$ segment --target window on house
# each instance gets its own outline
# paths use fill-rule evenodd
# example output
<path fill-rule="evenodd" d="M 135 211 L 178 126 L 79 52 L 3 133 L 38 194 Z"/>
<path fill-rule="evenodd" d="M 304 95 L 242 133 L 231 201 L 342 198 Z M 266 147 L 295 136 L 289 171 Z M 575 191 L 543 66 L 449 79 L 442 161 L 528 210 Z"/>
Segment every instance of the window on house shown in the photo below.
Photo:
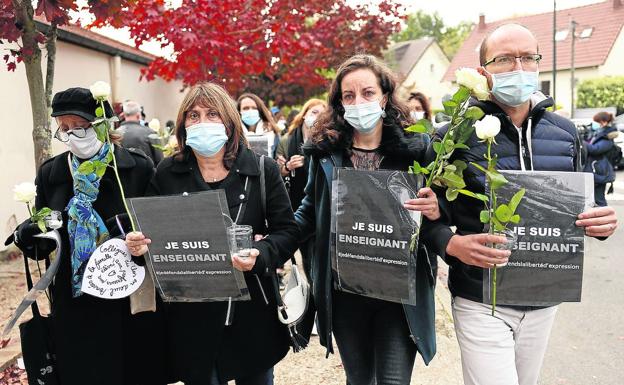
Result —
<path fill-rule="evenodd" d="M 568 29 L 565 30 L 557 31 L 555 35 L 555 40 L 558 41 L 563 41 L 567 38 L 569 31 Z"/>
<path fill-rule="evenodd" d="M 593 31 L 593 27 L 589 27 L 591 28 L 587 28 L 583 29 L 579 36 L 579 38 L 584 39 L 584 38 L 588 38 L 592 35 Z"/>
<path fill-rule="evenodd" d="M 550 84 L 551 84 L 550 80 L 545 80 L 547 81 L 541 81 L 540 87 L 540 91 L 545 95 L 549 95 L 551 94 L 550 89 Z"/>

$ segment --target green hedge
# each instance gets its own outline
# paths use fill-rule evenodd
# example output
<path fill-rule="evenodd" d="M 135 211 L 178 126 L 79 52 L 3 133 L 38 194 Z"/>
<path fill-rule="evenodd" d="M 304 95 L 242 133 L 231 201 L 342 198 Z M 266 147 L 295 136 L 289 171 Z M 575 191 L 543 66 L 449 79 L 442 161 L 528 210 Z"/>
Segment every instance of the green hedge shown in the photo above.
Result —
<path fill-rule="evenodd" d="M 624 76 L 609 76 L 598 78 L 585 80 L 579 83 L 577 91 L 577 108 L 613 107 L 617 107 L 617 113 L 620 114 L 624 112 Z"/>

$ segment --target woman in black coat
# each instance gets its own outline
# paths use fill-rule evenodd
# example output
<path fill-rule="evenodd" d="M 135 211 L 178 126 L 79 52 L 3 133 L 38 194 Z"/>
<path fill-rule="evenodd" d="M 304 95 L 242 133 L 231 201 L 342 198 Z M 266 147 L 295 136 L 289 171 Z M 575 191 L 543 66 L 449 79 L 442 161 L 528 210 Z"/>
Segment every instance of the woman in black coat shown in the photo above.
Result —
<path fill-rule="evenodd" d="M 278 321 L 272 273 L 297 247 L 297 228 L 284 186 L 275 161 L 266 157 L 264 162 L 266 186 L 266 217 L 261 203 L 259 157 L 247 147 L 236 105 L 224 89 L 214 84 L 201 84 L 193 87 L 186 96 L 180 108 L 176 126 L 176 136 L 181 149 L 178 153 L 160 163 L 151 185 L 151 193 L 155 195 L 170 195 L 216 189 L 225 189 L 231 217 L 235 218 L 241 204 L 247 204 L 244 213 L 237 223 L 252 226 L 254 234 L 268 235 L 255 243 L 248 259 L 232 256 L 233 266 L 244 273 L 252 301 L 232 302 L 228 313 L 228 302 L 182 303 L 165 304 L 168 324 L 169 362 L 176 380 L 181 380 L 187 385 L 221 384 L 233 379 L 240 384 L 273 384 L 273 366 L 285 356 L 289 348 L 289 339 L 286 328 Z M 147 251 L 146 245 L 150 242 L 139 233 L 132 233 L 126 238 L 133 255 L 141 255 Z M 247 195 L 245 187 L 246 181 L 250 184 Z"/>
<path fill-rule="evenodd" d="M 417 351 L 428 365 L 435 353 L 434 292 L 436 272 L 436 256 L 428 253 L 425 247 L 431 236 L 426 222 L 441 217 L 435 193 L 429 188 L 419 189 L 418 198 L 404 202 L 405 209 L 421 211 L 425 219 L 420 232 L 420 243 L 416 257 L 416 306 L 411 306 L 358 295 L 337 290 L 331 264 L 331 223 L 332 177 L 336 167 L 346 167 L 364 170 L 408 170 L 415 160 L 423 161 L 429 139 L 419 133 L 408 139 L 402 131 L 410 122 L 408 109 L 395 97 L 396 80 L 386 65 L 371 55 L 356 55 L 341 65 L 330 88 L 328 97 L 329 107 L 315 124 L 311 138 L 303 148 L 310 157 L 310 173 L 303 201 L 295 215 L 304 242 L 311 236 L 314 240 L 311 271 L 320 342 L 333 354 L 332 333 L 336 340 L 345 370 L 348 383 L 356 385 L 365 384 L 409 384 Z"/>
<path fill-rule="evenodd" d="M 129 299 L 101 299 L 80 292 L 72 282 L 81 282 L 80 270 L 72 272 L 73 248 L 70 243 L 68 205 L 79 189 L 74 181 L 76 170 L 70 170 L 70 164 L 75 166 L 84 160 L 97 158 L 106 144 L 96 139 L 95 132 L 90 125 L 95 119 L 96 102 L 89 90 L 82 88 L 72 88 L 55 94 L 52 105 L 52 116 L 57 118 L 58 128 L 55 137 L 66 144 L 71 149 L 41 164 L 36 177 L 37 194 L 35 204 L 37 209 L 48 207 L 63 213 L 63 227 L 59 229 L 62 242 L 62 252 L 59 269 L 51 290 L 51 337 L 53 341 L 59 383 L 65 385 L 166 384 L 164 365 L 164 345 L 158 336 L 165 324 L 159 312 L 150 312 L 131 315 Z M 142 153 L 135 153 L 114 144 L 114 150 L 121 181 L 126 197 L 138 197 L 143 196 L 154 173 L 153 162 Z M 112 168 L 108 168 L 99 183 L 99 191 L 92 205 L 94 211 L 102 220 L 111 236 L 119 232 L 114 217 L 125 212 L 120 190 Z M 32 236 L 40 230 L 28 220 L 17 229 L 15 244 L 30 258 L 42 258 L 52 250 Z M 106 101 L 107 116 L 112 116 L 112 110 Z M 114 134 L 110 134 L 113 140 L 119 140 Z"/>

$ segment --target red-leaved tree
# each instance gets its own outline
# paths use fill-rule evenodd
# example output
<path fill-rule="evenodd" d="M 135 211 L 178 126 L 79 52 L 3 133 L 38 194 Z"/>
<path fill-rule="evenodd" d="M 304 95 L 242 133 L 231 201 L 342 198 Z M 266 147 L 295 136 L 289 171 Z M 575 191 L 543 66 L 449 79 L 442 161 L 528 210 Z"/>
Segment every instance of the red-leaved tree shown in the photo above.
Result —
<path fill-rule="evenodd" d="M 164 47 L 172 44 L 175 56 L 169 60 L 162 58 L 156 59 L 142 72 L 148 80 L 158 77 L 168 80 L 182 80 L 185 85 L 192 85 L 202 81 L 211 81 L 223 84 L 234 96 L 248 90 L 266 100 L 270 99 L 281 105 L 301 103 L 311 96 L 324 92 L 328 82 L 328 73 L 347 57 L 362 52 L 378 55 L 386 48 L 391 34 L 399 30 L 405 9 L 394 0 L 380 0 L 378 6 L 350 5 L 344 0 L 184 0 L 178 8 L 167 8 L 164 0 L 145 0 L 137 3 L 126 12 L 123 24 L 129 27 L 138 47 L 143 41 L 156 40 Z"/>
<path fill-rule="evenodd" d="M 24 64 L 28 83 L 33 123 L 33 135 L 35 163 L 37 168 L 51 156 L 51 147 L 50 114 L 56 52 L 57 28 L 70 22 L 69 12 L 80 10 L 92 12 L 97 21 L 104 20 L 114 26 L 122 26 L 122 10 L 137 2 L 137 0 L 89 0 L 80 8 L 78 2 L 71 0 L 38 0 L 34 6 L 32 0 L 0 0 L 0 47 L 5 51 L 2 56 L 9 71 L 14 71 L 20 63 Z M 42 68 L 42 46 L 46 49 L 46 74 L 44 79 Z M 46 23 L 45 34 L 38 26 L 35 19 Z"/>

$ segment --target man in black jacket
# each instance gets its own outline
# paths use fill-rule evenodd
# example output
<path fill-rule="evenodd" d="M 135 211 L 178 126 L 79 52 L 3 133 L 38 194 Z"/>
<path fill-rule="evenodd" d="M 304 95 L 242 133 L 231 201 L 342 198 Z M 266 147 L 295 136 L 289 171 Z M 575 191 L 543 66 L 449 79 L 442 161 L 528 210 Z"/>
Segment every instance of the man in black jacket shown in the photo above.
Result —
<path fill-rule="evenodd" d="M 460 196 L 456 201 L 448 202 L 441 193 L 439 199 L 447 215 L 447 223 L 436 222 L 438 237 L 437 252 L 449 265 L 449 287 L 453 296 L 453 311 L 456 331 L 462 354 L 462 364 L 465 384 L 494 385 L 536 385 L 557 306 L 539 307 L 497 306 L 495 316 L 491 315 L 490 305 L 483 303 L 483 270 L 506 262 L 510 252 L 487 247 L 487 243 L 503 243 L 505 238 L 486 234 L 478 216 L 483 207 L 472 198 Z M 481 45 L 479 73 L 487 77 L 490 90 L 490 101 L 473 103 L 482 108 L 487 115 L 493 115 L 501 121 L 501 131 L 496 137 L 499 169 L 518 170 L 580 171 L 580 143 L 575 127 L 570 121 L 546 110 L 554 102 L 537 91 L 539 55 L 537 40 L 529 30 L 517 24 L 503 24 L 486 37 Z M 617 226 L 615 211 L 611 207 L 592 208 L 580 215 L 576 225 L 585 228 L 586 235 L 604 239 L 612 234 Z M 470 149 L 456 151 L 453 158 L 484 164 L 485 144 L 474 135 L 466 142 Z M 468 190 L 484 193 L 484 178 L 470 166 L 463 174 Z M 446 129 L 442 128 L 433 139 L 440 141 Z M 457 226 L 454 234 L 448 226 Z"/>
<path fill-rule="evenodd" d="M 125 119 L 121 124 L 117 132 L 123 135 L 122 140 L 122 146 L 126 148 L 132 148 L 140 150 L 146 155 L 152 159 L 155 166 L 163 159 L 163 155 L 162 151 L 154 147 L 149 135 L 157 134 L 148 127 L 140 124 L 142 108 L 137 102 L 131 101 L 127 101 L 123 103 L 123 111 Z"/>

